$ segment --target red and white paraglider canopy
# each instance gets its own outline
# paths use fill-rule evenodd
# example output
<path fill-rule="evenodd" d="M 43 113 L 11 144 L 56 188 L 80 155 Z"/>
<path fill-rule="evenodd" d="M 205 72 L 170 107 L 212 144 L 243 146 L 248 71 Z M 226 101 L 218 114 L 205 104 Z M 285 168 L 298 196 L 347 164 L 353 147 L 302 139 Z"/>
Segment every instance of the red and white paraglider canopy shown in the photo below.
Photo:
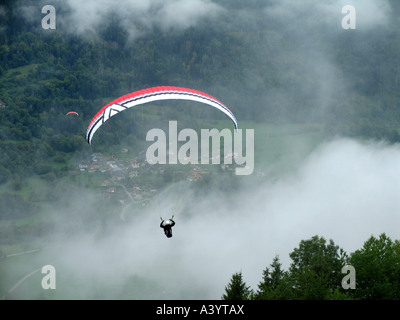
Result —
<path fill-rule="evenodd" d="M 197 101 L 214 107 L 226 114 L 233 122 L 236 130 L 238 129 L 237 121 L 234 115 L 225 105 L 215 98 L 205 93 L 196 90 L 185 88 L 169 86 L 159 86 L 133 92 L 118 98 L 103 107 L 93 118 L 89 124 L 86 135 L 86 141 L 90 144 L 94 134 L 104 122 L 116 114 L 137 105 L 144 104 L 152 101 L 173 99 Z"/>

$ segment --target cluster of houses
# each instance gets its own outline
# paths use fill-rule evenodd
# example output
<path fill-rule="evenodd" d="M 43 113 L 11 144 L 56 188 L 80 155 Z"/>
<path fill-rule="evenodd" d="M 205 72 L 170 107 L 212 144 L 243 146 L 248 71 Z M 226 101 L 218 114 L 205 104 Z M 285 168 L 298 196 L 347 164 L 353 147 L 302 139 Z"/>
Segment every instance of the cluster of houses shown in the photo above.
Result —
<path fill-rule="evenodd" d="M 156 187 L 144 187 L 140 185 L 138 177 L 142 175 L 163 175 L 167 166 L 158 164 L 152 165 L 147 162 L 142 151 L 139 156 L 131 159 L 122 159 L 115 156 L 106 156 L 100 153 L 94 153 L 87 159 L 81 161 L 78 165 L 79 171 L 83 172 L 94 173 L 96 172 L 104 174 L 104 179 L 98 187 L 104 199 L 117 199 L 122 202 L 127 200 L 144 205 L 157 193 Z M 210 170 L 203 166 L 192 164 L 190 170 L 180 171 L 175 171 L 176 174 L 190 182 L 197 181 L 203 178 L 204 175 L 211 174 Z"/>
<path fill-rule="evenodd" d="M 104 156 L 100 153 L 96 153 L 91 155 L 90 159 L 84 160 L 81 161 L 78 166 L 80 171 L 86 171 L 90 173 L 96 172 L 107 173 L 111 176 L 111 182 L 120 181 L 129 178 L 133 178 L 138 176 L 141 168 L 145 168 L 153 171 L 159 169 L 155 167 L 149 168 L 151 167 L 145 160 L 141 160 L 138 158 L 127 160 L 118 159 L 114 156 Z"/>
<path fill-rule="evenodd" d="M 138 157 L 130 159 L 126 157 L 119 157 L 115 155 L 111 156 L 106 156 L 100 153 L 94 153 L 87 159 L 81 161 L 78 165 L 80 171 L 90 173 L 99 172 L 104 174 L 104 179 L 98 187 L 101 191 L 103 198 L 117 199 L 122 202 L 127 200 L 144 205 L 157 193 L 157 189 L 149 186 L 145 187 L 138 182 L 144 180 L 137 178 L 143 175 L 147 177 L 150 175 L 163 175 L 167 167 L 166 165 L 154 164 L 149 164 L 146 160 L 144 152 L 140 152 Z M 206 175 L 213 174 L 208 168 L 208 166 L 190 164 L 190 170 L 179 171 L 175 169 L 174 174 L 178 174 L 180 178 L 192 182 L 200 180 Z M 221 164 L 220 167 L 222 171 L 234 171 L 234 166 L 231 165 Z M 127 153 L 128 150 L 123 149 L 121 153 Z"/>
<path fill-rule="evenodd" d="M 93 173 L 98 172 L 104 174 L 104 179 L 98 186 L 104 199 L 117 199 L 122 202 L 129 198 L 131 201 L 145 205 L 149 199 L 156 194 L 157 190 L 152 188 L 148 190 L 135 183 L 135 178 L 144 174 L 163 174 L 163 168 L 156 166 L 151 166 L 141 157 L 127 160 L 117 158 L 115 155 L 111 156 L 105 156 L 100 153 L 93 153 L 88 159 L 80 161 L 78 167 L 81 172 Z M 129 180 L 131 183 L 127 184 L 125 180 Z M 130 185 L 129 189 L 124 185 Z"/>

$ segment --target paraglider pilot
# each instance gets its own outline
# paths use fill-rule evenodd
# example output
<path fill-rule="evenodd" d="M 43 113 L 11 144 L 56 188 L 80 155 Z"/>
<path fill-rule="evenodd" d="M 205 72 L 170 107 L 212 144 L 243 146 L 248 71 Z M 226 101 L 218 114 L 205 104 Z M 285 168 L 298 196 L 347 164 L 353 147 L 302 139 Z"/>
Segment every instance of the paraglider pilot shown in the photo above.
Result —
<path fill-rule="evenodd" d="M 174 215 L 172 215 L 172 218 L 167 220 L 163 220 L 161 217 L 162 222 L 160 223 L 160 227 L 164 229 L 165 235 L 169 238 L 173 237 L 172 236 L 172 228 L 175 224 L 174 219 L 173 221 Z"/>

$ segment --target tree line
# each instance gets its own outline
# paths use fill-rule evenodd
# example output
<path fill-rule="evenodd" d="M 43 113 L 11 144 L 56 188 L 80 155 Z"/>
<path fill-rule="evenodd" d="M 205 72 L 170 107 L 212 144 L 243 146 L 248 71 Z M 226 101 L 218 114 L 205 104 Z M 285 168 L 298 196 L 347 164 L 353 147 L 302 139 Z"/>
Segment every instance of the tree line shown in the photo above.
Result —
<path fill-rule="evenodd" d="M 15 5 L 22 4 L 41 10 L 37 1 L 3 1 L 0 38 L 0 184 L 9 183 L 17 191 L 26 176 L 35 175 L 51 180 L 62 177 L 68 169 L 68 160 L 72 157 L 88 151 L 84 137 L 89 121 L 103 105 L 126 93 L 151 86 L 168 85 L 191 87 L 208 93 L 219 98 L 233 110 L 238 119 L 270 123 L 314 121 L 326 125 L 326 135 L 342 135 L 386 140 L 393 143 L 399 142 L 400 115 L 398 82 L 399 64 L 395 61 L 400 48 L 400 32 L 395 20 L 390 32 L 380 29 L 331 36 L 327 50 L 334 65 L 352 80 L 347 92 L 333 96 L 326 114 L 318 116 L 320 98 L 309 85 L 305 91 L 298 90 L 299 85 L 307 82 L 316 83 L 316 79 L 302 79 L 306 75 L 295 68 L 303 63 L 302 57 L 294 56 L 293 61 L 286 58 L 299 41 L 295 34 L 285 33 L 276 22 L 264 18 L 262 11 L 273 1 L 257 0 L 248 2 L 219 0 L 215 2 L 226 8 L 228 13 L 219 20 L 200 23 L 194 27 L 166 32 L 155 28 L 134 41 L 130 40 L 127 32 L 116 18 L 108 20 L 97 30 L 97 39 L 87 39 L 67 32 L 62 28 L 43 31 L 40 27 L 41 14 L 33 21 L 25 20 Z M 143 133 L 149 125 L 162 127 L 162 119 L 178 119 L 182 125 L 193 128 L 200 127 L 201 120 L 223 119 L 223 115 L 204 108 L 181 108 L 179 103 L 172 108 L 168 105 L 158 108 L 138 108 L 134 116 L 114 117 L 99 134 L 101 143 L 92 147 L 91 151 L 101 151 L 101 147 L 119 144 L 127 138 L 133 146 L 144 139 Z M 251 10 L 254 15 L 252 21 L 237 20 L 236 10 Z M 78 112 L 80 116 L 73 119 L 66 117 L 66 113 L 72 110 Z M 400 11 L 395 1 L 391 1 L 394 15 Z M 63 8 L 61 2 L 57 8 L 60 13 Z"/>
<path fill-rule="evenodd" d="M 316 235 L 310 239 L 301 241 L 298 247 L 293 250 L 289 255 L 292 261 L 288 270 L 283 269 L 278 256 L 273 259 L 272 263 L 262 271 L 262 278 L 255 290 L 246 284 L 242 271 L 234 273 L 226 287 L 221 299 L 226 300 L 400 300 L 400 240 L 393 240 L 382 232 L 378 237 L 372 236 L 364 243 L 362 248 L 355 251 L 349 255 L 331 240 L 328 241 L 324 238 Z M 351 264 L 354 271 L 347 272 L 343 267 Z M 353 280 L 353 284 L 348 283 Z"/>

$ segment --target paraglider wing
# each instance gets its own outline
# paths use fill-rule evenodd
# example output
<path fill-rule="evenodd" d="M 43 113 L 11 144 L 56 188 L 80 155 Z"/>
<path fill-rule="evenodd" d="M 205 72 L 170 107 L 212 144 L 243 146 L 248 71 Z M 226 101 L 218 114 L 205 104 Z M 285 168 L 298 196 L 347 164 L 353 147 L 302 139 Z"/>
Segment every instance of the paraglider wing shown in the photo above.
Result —
<path fill-rule="evenodd" d="M 104 122 L 116 114 L 134 106 L 154 101 L 161 100 L 175 99 L 196 101 L 207 104 L 216 108 L 226 114 L 233 122 L 236 130 L 238 129 L 237 121 L 233 113 L 223 104 L 215 98 L 205 93 L 191 89 L 178 87 L 166 86 L 156 87 L 141 90 L 130 93 L 114 100 L 102 108 L 93 118 L 89 124 L 86 135 L 86 140 L 90 145 L 94 134 Z"/>
<path fill-rule="evenodd" d="M 66 116 L 73 114 L 77 115 L 78 116 L 80 115 L 78 113 L 74 111 L 71 111 L 67 113 Z"/>

